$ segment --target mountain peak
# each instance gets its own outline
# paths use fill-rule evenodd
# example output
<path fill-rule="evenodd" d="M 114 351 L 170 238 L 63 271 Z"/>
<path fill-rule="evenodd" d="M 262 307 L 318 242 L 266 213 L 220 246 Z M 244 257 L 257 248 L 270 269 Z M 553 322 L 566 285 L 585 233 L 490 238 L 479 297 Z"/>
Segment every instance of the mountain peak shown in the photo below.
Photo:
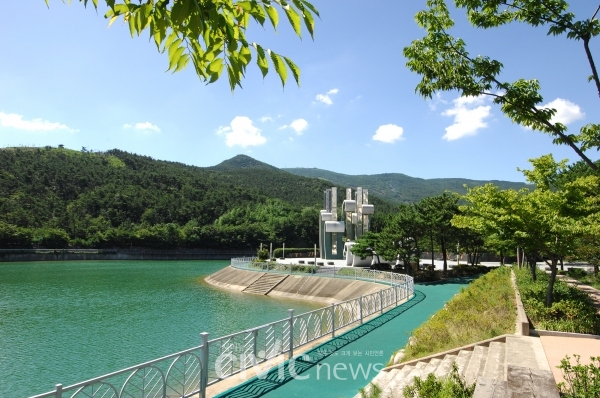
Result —
<path fill-rule="evenodd" d="M 268 164 L 259 161 L 253 158 L 246 155 L 238 155 L 230 159 L 226 160 L 215 166 L 211 167 L 212 169 L 221 171 L 228 170 L 253 169 L 263 169 L 278 170 L 277 168 Z"/>

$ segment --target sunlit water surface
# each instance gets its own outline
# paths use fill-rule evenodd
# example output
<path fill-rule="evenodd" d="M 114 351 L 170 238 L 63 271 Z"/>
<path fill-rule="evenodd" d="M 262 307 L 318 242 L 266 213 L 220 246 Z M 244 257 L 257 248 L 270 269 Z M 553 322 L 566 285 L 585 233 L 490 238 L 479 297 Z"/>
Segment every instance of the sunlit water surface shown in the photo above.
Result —
<path fill-rule="evenodd" d="M 61 262 L 0 263 L 0 397 L 26 397 L 51 390 L 56 383 L 67 385 L 189 348 L 200 344 L 199 333 L 205 331 L 213 338 L 287 317 L 287 309 L 294 308 L 298 314 L 320 306 L 306 301 L 283 300 L 228 291 L 216 288 L 203 281 L 204 277 L 228 265 L 225 261 L 70 261 Z"/>

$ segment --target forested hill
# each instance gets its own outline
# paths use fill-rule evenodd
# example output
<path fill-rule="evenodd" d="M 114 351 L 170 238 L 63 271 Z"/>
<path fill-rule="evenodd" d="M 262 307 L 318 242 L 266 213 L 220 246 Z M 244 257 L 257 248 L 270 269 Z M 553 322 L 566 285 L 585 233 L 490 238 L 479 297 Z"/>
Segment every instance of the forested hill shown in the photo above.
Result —
<path fill-rule="evenodd" d="M 332 185 L 328 182 L 293 175 L 275 168 L 246 157 L 238 157 L 213 168 L 203 168 L 162 161 L 117 150 L 100 153 L 81 152 L 67 149 L 46 147 L 42 148 L 7 148 L 0 150 L 0 248 L 41 246 L 52 247 L 76 246 L 81 247 L 122 247 L 139 246 L 163 248 L 254 248 L 261 243 L 286 241 L 289 245 L 316 243 L 318 227 L 317 216 L 322 204 L 322 191 Z M 245 167 L 235 165 L 236 160 L 245 162 Z"/>
<path fill-rule="evenodd" d="M 374 194 L 383 199 L 396 203 L 417 202 L 424 198 L 439 195 L 446 191 L 456 192 L 460 194 L 466 194 L 465 184 L 470 187 L 479 186 L 490 182 L 503 189 L 519 189 L 532 186 L 524 183 L 494 180 L 483 181 L 455 178 L 424 179 L 411 177 L 400 173 L 391 173 L 372 175 L 348 175 L 315 168 L 285 168 L 284 170 L 299 176 L 317 178 L 327 181 L 331 184 L 346 186 L 361 186 L 369 189 L 369 194 Z"/>
<path fill-rule="evenodd" d="M 318 239 L 318 213 L 322 206 L 323 191 L 333 185 L 340 187 L 338 198 L 343 199 L 345 186 L 362 186 L 371 188 L 370 202 L 376 205 L 375 228 L 378 219 L 395 207 L 391 203 L 377 197 L 378 188 L 373 189 L 360 178 L 349 177 L 342 183 L 335 183 L 322 179 L 299 176 L 242 155 L 237 156 L 216 166 L 203 168 L 158 160 L 117 150 L 100 153 L 48 147 L 42 148 L 0 148 L 0 248 L 122 247 L 255 249 L 262 243 L 285 243 L 289 246 L 311 247 Z M 421 196 L 442 192 L 426 190 Z"/>

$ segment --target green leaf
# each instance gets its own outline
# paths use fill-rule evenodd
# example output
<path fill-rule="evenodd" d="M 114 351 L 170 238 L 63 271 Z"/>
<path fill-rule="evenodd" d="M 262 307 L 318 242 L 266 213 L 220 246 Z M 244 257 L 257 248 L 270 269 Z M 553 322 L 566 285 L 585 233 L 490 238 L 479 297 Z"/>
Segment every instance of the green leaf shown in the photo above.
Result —
<path fill-rule="evenodd" d="M 239 82 L 239 78 L 238 76 L 232 68 L 231 66 L 228 66 L 227 70 L 228 72 L 228 79 L 231 91 L 233 92 L 235 88 L 235 87 Z"/>
<path fill-rule="evenodd" d="M 183 42 L 182 41 L 181 39 L 177 39 L 169 45 L 168 50 L 169 66 L 167 70 L 171 70 L 172 69 L 176 66 L 179 59 L 185 48 L 179 45 Z"/>
<path fill-rule="evenodd" d="M 176 32 L 172 31 L 167 38 L 164 46 L 163 51 L 164 53 L 164 50 L 170 48 L 171 44 L 176 40 L 178 39 Z"/>
<path fill-rule="evenodd" d="M 173 72 L 173 73 L 177 72 L 186 67 L 190 59 L 189 55 L 187 54 L 182 54 L 178 61 L 177 62 L 175 69 Z"/>
<path fill-rule="evenodd" d="M 283 57 L 285 61 L 290 69 L 298 86 L 300 86 L 300 70 L 296 64 L 290 59 L 287 57 Z"/>
<path fill-rule="evenodd" d="M 136 31 L 135 22 L 135 17 L 133 14 L 129 14 L 128 21 L 129 28 L 131 36 L 134 37 L 135 31 Z"/>
<path fill-rule="evenodd" d="M 239 52 L 239 58 L 244 65 L 247 65 L 251 60 L 251 52 L 247 45 L 243 45 L 245 46 L 242 46 Z"/>
<path fill-rule="evenodd" d="M 169 40 L 167 40 L 168 49 L 168 53 L 169 59 L 173 58 L 174 56 L 174 54 L 177 50 L 182 42 L 182 40 L 178 38 L 176 40 L 169 43 Z"/>
<path fill-rule="evenodd" d="M 217 58 L 212 61 L 208 67 L 208 71 L 212 73 L 216 73 L 220 74 L 223 68 L 223 59 L 221 58 Z"/>
<path fill-rule="evenodd" d="M 282 82 L 282 86 L 285 86 L 285 83 L 287 79 L 287 69 L 281 56 L 271 51 L 270 52 L 270 57 L 273 64 L 276 72 L 279 76 Z"/>
<path fill-rule="evenodd" d="M 278 13 L 276 9 L 276 8 L 270 5 L 264 5 L 265 10 L 275 30 L 276 30 L 278 25 L 279 19 Z"/>
<path fill-rule="evenodd" d="M 309 12 L 304 12 L 303 14 L 303 18 L 305 25 L 311 36 L 314 40 L 314 20 L 312 16 Z"/>
<path fill-rule="evenodd" d="M 264 49 L 259 45 L 255 43 L 253 43 L 253 45 L 256 49 L 257 53 L 257 64 L 263 76 L 263 78 L 267 75 L 268 71 L 269 68 L 267 58 Z"/>
<path fill-rule="evenodd" d="M 288 6 L 288 7 L 284 9 L 289 21 L 297 35 L 301 38 L 301 20 L 299 15 L 298 14 L 292 7 Z"/>
<path fill-rule="evenodd" d="M 181 25 L 187 16 L 189 12 L 189 8 L 190 2 L 189 0 L 180 0 L 175 2 L 171 10 L 171 19 L 174 25 Z"/>
<path fill-rule="evenodd" d="M 312 4 L 307 1 L 303 0 L 299 0 L 307 7 L 316 15 L 320 18 L 320 15 L 318 11 Z"/>
<path fill-rule="evenodd" d="M 118 19 L 118 16 L 117 15 L 113 15 L 110 20 L 108 26 L 109 27 L 113 24 L 116 19 Z"/>

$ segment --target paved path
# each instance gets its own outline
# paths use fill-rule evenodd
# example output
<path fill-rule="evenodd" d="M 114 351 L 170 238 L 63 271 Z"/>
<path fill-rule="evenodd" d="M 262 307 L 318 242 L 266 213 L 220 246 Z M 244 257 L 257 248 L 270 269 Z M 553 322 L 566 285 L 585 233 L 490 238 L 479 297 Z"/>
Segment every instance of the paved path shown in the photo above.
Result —
<path fill-rule="evenodd" d="M 562 335 L 546 336 L 540 337 L 547 359 L 555 379 L 557 383 L 562 382 L 563 378 L 562 371 L 557 368 L 563 358 L 568 355 L 571 359 L 571 364 L 575 365 L 574 355 L 579 355 L 581 364 L 590 364 L 590 356 L 600 356 L 600 336 L 589 336 L 583 335 L 577 336 L 566 333 Z"/>
<path fill-rule="evenodd" d="M 557 277 L 564 281 L 568 284 L 576 287 L 588 293 L 594 305 L 598 310 L 600 314 L 600 291 L 588 285 L 587 285 L 563 275 L 557 275 Z"/>
<path fill-rule="evenodd" d="M 581 364 L 590 364 L 590 356 L 600 356 L 600 336 L 579 335 L 567 333 L 557 333 L 552 336 L 542 336 L 540 337 L 547 359 L 556 381 L 558 383 L 563 381 L 563 375 L 561 370 L 557 368 L 565 356 L 571 357 L 571 364 L 575 364 L 574 355 L 579 355 Z M 563 275 L 556 276 L 570 285 L 575 286 L 588 293 L 599 313 L 600 313 L 600 291 L 590 286 Z"/>
<path fill-rule="evenodd" d="M 281 371 L 274 369 L 261 379 L 255 378 L 218 396 L 223 398 L 244 397 L 250 398 L 265 397 L 269 398 L 284 397 L 352 397 L 373 378 L 388 361 L 393 352 L 406 344 L 410 332 L 425 321 L 438 310 L 472 279 L 463 279 L 447 281 L 429 285 L 415 285 L 415 298 L 358 327 L 306 352 L 304 356 L 292 363 L 288 363 Z"/>

